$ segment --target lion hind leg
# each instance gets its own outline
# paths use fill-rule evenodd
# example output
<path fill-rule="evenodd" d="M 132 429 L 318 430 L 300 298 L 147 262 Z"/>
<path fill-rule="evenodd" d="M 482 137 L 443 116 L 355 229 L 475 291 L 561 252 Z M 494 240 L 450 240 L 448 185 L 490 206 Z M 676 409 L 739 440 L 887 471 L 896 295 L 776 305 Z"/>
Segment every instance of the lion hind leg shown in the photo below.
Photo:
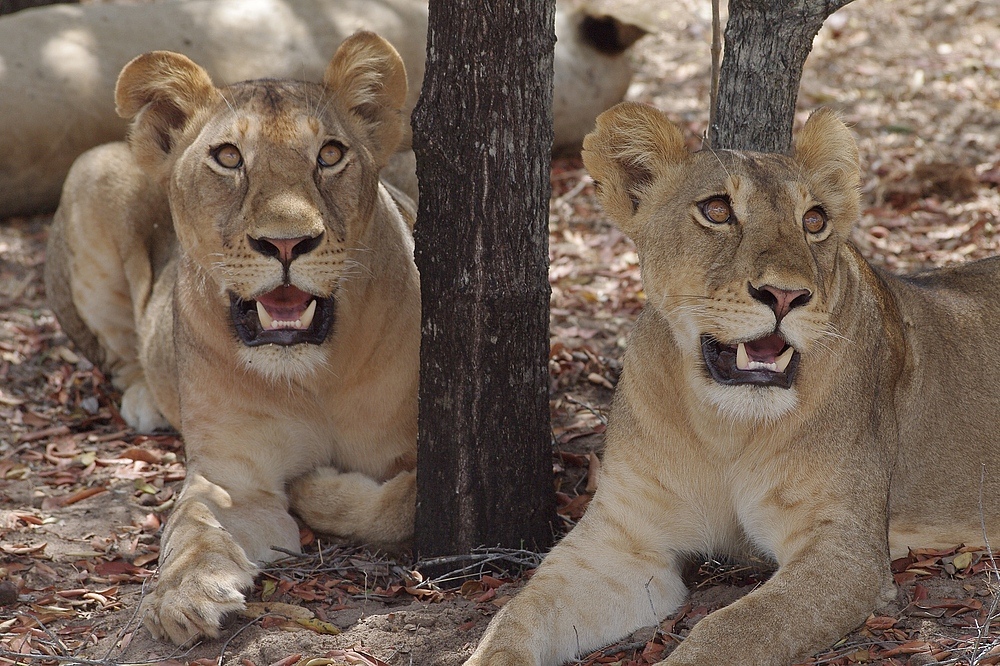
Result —
<path fill-rule="evenodd" d="M 55 215 L 47 250 L 46 289 L 49 302 L 66 333 L 84 354 L 109 374 L 114 385 L 125 392 L 121 414 L 130 425 L 143 432 L 167 425 L 151 398 L 140 361 L 136 318 L 152 289 L 153 268 L 150 262 L 149 230 L 170 222 L 149 202 L 163 195 L 137 170 L 125 143 L 113 143 L 90 150 L 75 162 L 66 180 L 59 208 Z"/>
<path fill-rule="evenodd" d="M 144 377 L 130 384 L 123 393 L 120 412 L 123 419 L 132 427 L 139 432 L 147 433 L 170 427 L 169 423 L 161 413 L 147 384 Z"/>
<path fill-rule="evenodd" d="M 331 467 L 321 468 L 294 481 L 289 490 L 292 510 L 314 529 L 351 540 L 377 545 L 398 545 L 409 541 L 413 534 L 416 493 L 416 480 L 414 471 L 403 472 L 382 483 L 360 473 L 343 473 Z"/>

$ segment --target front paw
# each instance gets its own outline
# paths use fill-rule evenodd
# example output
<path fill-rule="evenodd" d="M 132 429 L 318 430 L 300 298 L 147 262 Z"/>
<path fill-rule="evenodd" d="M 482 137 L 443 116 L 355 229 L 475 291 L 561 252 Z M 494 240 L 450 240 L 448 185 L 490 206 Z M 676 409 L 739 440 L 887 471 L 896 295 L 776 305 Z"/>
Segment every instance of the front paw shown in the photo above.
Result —
<path fill-rule="evenodd" d="M 253 583 L 253 575 L 221 575 L 217 572 L 209 576 L 193 573 L 177 587 L 165 588 L 162 582 L 146 601 L 145 624 L 152 635 L 159 640 L 169 640 L 178 645 L 188 644 L 201 637 L 218 638 L 224 617 L 229 613 L 242 610 L 246 605 L 242 591 Z"/>
<path fill-rule="evenodd" d="M 200 535 L 199 543 L 187 543 L 185 549 L 172 553 L 162 569 L 156 588 L 144 604 L 146 626 L 154 637 L 160 640 L 168 639 L 179 646 L 201 637 L 217 638 L 225 615 L 245 608 L 244 591 L 252 586 L 257 570 L 227 533 L 217 528 L 205 527 L 215 531 Z"/>

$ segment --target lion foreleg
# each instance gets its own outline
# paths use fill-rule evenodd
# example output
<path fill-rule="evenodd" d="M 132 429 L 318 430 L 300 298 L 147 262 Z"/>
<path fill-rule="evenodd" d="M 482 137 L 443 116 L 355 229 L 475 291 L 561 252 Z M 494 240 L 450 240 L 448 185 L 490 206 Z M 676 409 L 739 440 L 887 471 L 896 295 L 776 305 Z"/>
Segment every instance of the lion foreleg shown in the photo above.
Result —
<path fill-rule="evenodd" d="M 272 560 L 282 554 L 271 547 L 298 550 L 298 528 L 287 510 L 283 496 L 261 490 L 253 489 L 236 496 L 192 470 L 165 530 L 161 543 L 160 570 L 156 588 L 147 601 L 146 625 L 154 636 L 181 644 L 203 635 L 217 638 L 223 618 L 229 613 L 244 608 L 244 591 L 252 585 L 259 563 Z"/>
<path fill-rule="evenodd" d="M 663 547 L 649 516 L 642 516 L 641 509 L 629 515 L 620 511 L 612 500 L 602 507 L 600 492 L 579 525 L 550 552 L 526 588 L 504 607 L 490 624 L 478 648 L 465 666 L 553 666 L 612 642 L 643 626 L 655 625 L 679 606 L 688 593 L 679 572 L 678 556 Z"/>
<path fill-rule="evenodd" d="M 859 536 L 856 541 L 822 544 L 818 542 L 802 551 L 781 567 L 769 581 L 755 591 L 726 607 L 712 613 L 698 623 L 689 635 L 665 661 L 661 662 L 662 666 L 716 666 L 720 664 L 753 664 L 757 666 L 783 666 L 822 647 L 831 644 L 862 622 L 892 591 L 887 558 L 880 558 L 864 548 L 864 540 Z"/>

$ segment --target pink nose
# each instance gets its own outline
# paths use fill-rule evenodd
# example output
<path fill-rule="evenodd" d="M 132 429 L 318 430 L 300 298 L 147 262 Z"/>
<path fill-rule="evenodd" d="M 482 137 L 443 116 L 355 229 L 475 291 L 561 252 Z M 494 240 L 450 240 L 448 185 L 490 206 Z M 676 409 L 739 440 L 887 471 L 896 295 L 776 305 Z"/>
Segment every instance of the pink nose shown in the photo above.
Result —
<path fill-rule="evenodd" d="M 296 258 L 315 249 L 319 245 L 323 234 L 313 237 L 306 236 L 293 238 L 255 238 L 248 236 L 250 246 L 256 251 L 264 255 L 278 258 L 282 263 L 286 265 Z"/>
<path fill-rule="evenodd" d="M 752 297 L 770 307 L 774 313 L 778 324 L 786 316 L 791 309 L 804 305 L 811 299 L 811 293 L 808 289 L 787 290 L 770 285 L 766 285 L 756 288 L 751 284 L 748 289 Z"/>
<path fill-rule="evenodd" d="M 279 239 L 265 238 L 259 239 L 274 246 L 278 251 L 278 257 L 283 263 L 291 260 L 293 255 L 294 249 L 302 243 L 309 240 L 308 236 L 288 239 Z M 301 253 L 295 253 L 296 256 Z"/>

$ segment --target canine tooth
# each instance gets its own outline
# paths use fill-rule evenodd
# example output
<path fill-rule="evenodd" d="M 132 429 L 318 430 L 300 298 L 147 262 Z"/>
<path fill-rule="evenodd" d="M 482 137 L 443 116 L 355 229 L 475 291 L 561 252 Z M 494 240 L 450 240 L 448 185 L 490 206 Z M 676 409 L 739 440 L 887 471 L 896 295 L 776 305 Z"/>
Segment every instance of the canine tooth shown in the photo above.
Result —
<path fill-rule="evenodd" d="M 261 327 L 264 330 L 272 329 L 273 324 L 273 320 L 264 307 L 258 300 L 256 304 L 257 313 L 260 321 Z"/>
<path fill-rule="evenodd" d="M 297 328 L 308 329 L 313 320 L 317 305 L 317 301 L 313 299 L 308 306 L 297 323 Z"/>
<path fill-rule="evenodd" d="M 749 357 L 744 343 L 739 343 L 737 347 L 736 362 L 737 369 L 742 370 L 751 370 Z"/>
<path fill-rule="evenodd" d="M 794 349 L 789 346 L 782 354 L 778 356 L 775 362 L 777 372 L 784 372 L 787 368 L 794 353 Z"/>

